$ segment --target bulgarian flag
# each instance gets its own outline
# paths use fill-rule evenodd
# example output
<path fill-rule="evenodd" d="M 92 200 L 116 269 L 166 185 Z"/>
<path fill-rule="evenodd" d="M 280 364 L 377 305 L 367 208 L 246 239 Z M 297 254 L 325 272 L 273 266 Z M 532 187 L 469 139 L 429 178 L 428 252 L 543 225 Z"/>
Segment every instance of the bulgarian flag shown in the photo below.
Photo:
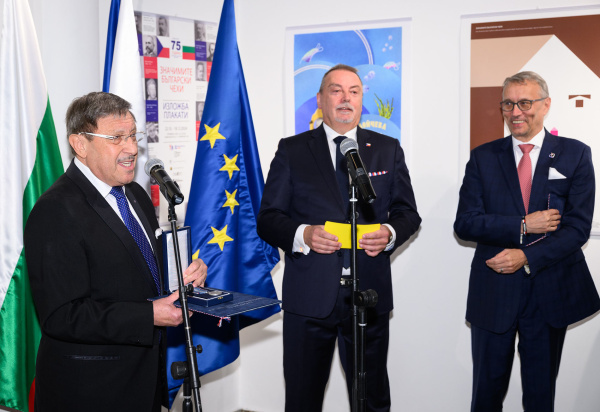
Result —
<path fill-rule="evenodd" d="M 183 46 L 183 51 L 182 49 L 183 55 L 183 59 L 188 60 L 195 60 L 195 46 Z"/>
<path fill-rule="evenodd" d="M 0 404 L 20 411 L 34 410 L 28 404 L 28 397 L 33 394 L 36 358 L 41 332 L 32 299 L 23 248 L 23 231 L 26 220 L 37 199 L 63 172 L 63 167 L 57 141 L 35 29 L 27 0 L 4 0 L 2 37 L 0 49 L 0 158 L 5 172 L 0 177 L 0 186 L 3 194 L 0 212 Z"/>

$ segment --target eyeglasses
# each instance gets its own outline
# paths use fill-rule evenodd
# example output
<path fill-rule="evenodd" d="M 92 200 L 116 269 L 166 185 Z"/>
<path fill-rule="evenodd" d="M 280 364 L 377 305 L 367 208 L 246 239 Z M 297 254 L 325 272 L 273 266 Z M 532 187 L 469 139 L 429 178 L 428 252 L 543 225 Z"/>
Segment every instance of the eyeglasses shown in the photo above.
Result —
<path fill-rule="evenodd" d="M 109 135 L 98 134 L 86 132 L 80 132 L 79 135 L 83 135 L 84 134 L 99 137 L 106 139 L 110 141 L 115 145 L 122 145 L 126 144 L 129 139 L 131 139 L 133 143 L 137 145 L 137 143 L 144 139 L 145 132 L 137 132 L 126 136 L 124 135 L 113 136 Z"/>
<path fill-rule="evenodd" d="M 509 112 L 513 112 L 515 104 L 522 111 L 526 111 L 531 109 L 534 102 L 544 100 L 548 97 L 538 99 L 530 100 L 522 100 L 517 102 L 507 101 L 509 100 L 500 102 L 501 107 L 502 111 Z"/>

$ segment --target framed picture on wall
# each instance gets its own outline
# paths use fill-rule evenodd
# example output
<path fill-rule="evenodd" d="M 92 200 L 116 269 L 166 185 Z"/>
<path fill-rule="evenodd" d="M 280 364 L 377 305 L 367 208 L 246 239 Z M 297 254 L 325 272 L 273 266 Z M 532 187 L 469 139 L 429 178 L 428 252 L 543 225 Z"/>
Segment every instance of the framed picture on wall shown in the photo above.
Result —
<path fill-rule="evenodd" d="M 600 7 L 585 9 L 580 8 L 512 13 L 483 16 L 464 16 L 462 31 L 462 67 L 469 67 L 462 74 L 461 106 L 469 109 L 461 111 L 461 151 L 462 173 L 468 160 L 470 150 L 482 144 L 511 134 L 502 119 L 499 103 L 502 99 L 502 85 L 505 78 L 522 71 L 534 71 L 543 77 L 547 82 L 551 99 L 551 108 L 543 123 L 550 133 L 579 140 L 592 148 L 593 160 L 596 165 L 600 165 L 600 140 L 596 137 L 600 125 L 600 47 Z M 592 235 L 600 235 L 600 212 L 596 211 Z M 600 193 L 596 192 L 596 204 L 600 204 Z"/>
<path fill-rule="evenodd" d="M 285 80 L 286 84 L 285 91 L 286 135 L 294 135 L 310 129 L 319 127 L 322 122 L 322 115 L 317 105 L 316 97 L 323 75 L 333 66 L 342 63 L 356 68 L 363 84 L 363 109 L 359 127 L 376 131 L 398 139 L 407 154 L 408 164 L 409 129 L 409 118 L 404 102 L 408 100 L 410 86 L 407 80 L 410 76 L 410 53 L 408 52 L 411 20 L 407 19 L 317 26 L 287 28 L 286 37 Z"/>

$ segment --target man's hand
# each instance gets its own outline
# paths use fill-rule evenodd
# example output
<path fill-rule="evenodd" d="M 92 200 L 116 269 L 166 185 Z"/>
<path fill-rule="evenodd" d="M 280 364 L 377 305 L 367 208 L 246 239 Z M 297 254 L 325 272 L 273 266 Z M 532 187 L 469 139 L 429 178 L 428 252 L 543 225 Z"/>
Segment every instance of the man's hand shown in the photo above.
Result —
<path fill-rule="evenodd" d="M 359 246 L 364 249 L 367 255 L 371 257 L 377 256 L 380 252 L 384 250 L 389 242 L 390 237 L 391 233 L 388 227 L 384 225 L 381 225 L 380 229 L 374 232 L 364 234 L 362 238 L 363 239 L 359 239 Z"/>
<path fill-rule="evenodd" d="M 207 267 L 205 263 L 201 259 L 197 259 L 193 261 L 183 273 L 183 280 L 185 284 L 193 283 L 194 287 L 204 286 L 205 281 L 207 276 Z"/>
<path fill-rule="evenodd" d="M 540 234 L 555 231 L 560 223 L 561 215 L 557 209 L 548 209 L 550 210 L 537 211 L 533 213 L 529 214 L 525 216 L 527 231 L 527 233 Z"/>
<path fill-rule="evenodd" d="M 309 246 L 312 251 L 323 254 L 330 254 L 340 249 L 341 248 L 341 244 L 336 236 L 325 231 L 323 225 L 313 225 L 306 227 L 303 234 L 304 242 Z"/>
<path fill-rule="evenodd" d="M 174 305 L 173 302 L 179 298 L 179 292 L 174 292 L 170 296 L 151 302 L 153 303 L 154 325 L 157 326 L 177 326 L 183 322 L 182 310 Z"/>
<path fill-rule="evenodd" d="M 514 273 L 526 264 L 527 264 L 527 259 L 523 251 L 519 249 L 505 249 L 492 258 L 487 260 L 486 263 L 490 268 L 498 273 L 505 274 L 510 274 Z"/>

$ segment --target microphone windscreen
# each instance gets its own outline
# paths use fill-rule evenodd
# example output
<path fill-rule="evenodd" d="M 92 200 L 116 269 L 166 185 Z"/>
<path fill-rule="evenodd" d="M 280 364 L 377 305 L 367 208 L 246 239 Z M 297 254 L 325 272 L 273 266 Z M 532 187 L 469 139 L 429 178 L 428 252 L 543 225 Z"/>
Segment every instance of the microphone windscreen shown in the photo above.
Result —
<path fill-rule="evenodd" d="M 345 155 L 349 150 L 353 150 L 353 149 L 358 151 L 358 145 L 356 141 L 350 138 L 345 138 L 340 144 L 340 150 L 343 155 Z"/>
<path fill-rule="evenodd" d="M 164 164 L 161 160 L 156 158 L 152 158 L 147 161 L 144 168 L 146 174 L 149 176 L 151 171 L 155 166 L 159 166 L 163 168 L 164 168 Z"/>

